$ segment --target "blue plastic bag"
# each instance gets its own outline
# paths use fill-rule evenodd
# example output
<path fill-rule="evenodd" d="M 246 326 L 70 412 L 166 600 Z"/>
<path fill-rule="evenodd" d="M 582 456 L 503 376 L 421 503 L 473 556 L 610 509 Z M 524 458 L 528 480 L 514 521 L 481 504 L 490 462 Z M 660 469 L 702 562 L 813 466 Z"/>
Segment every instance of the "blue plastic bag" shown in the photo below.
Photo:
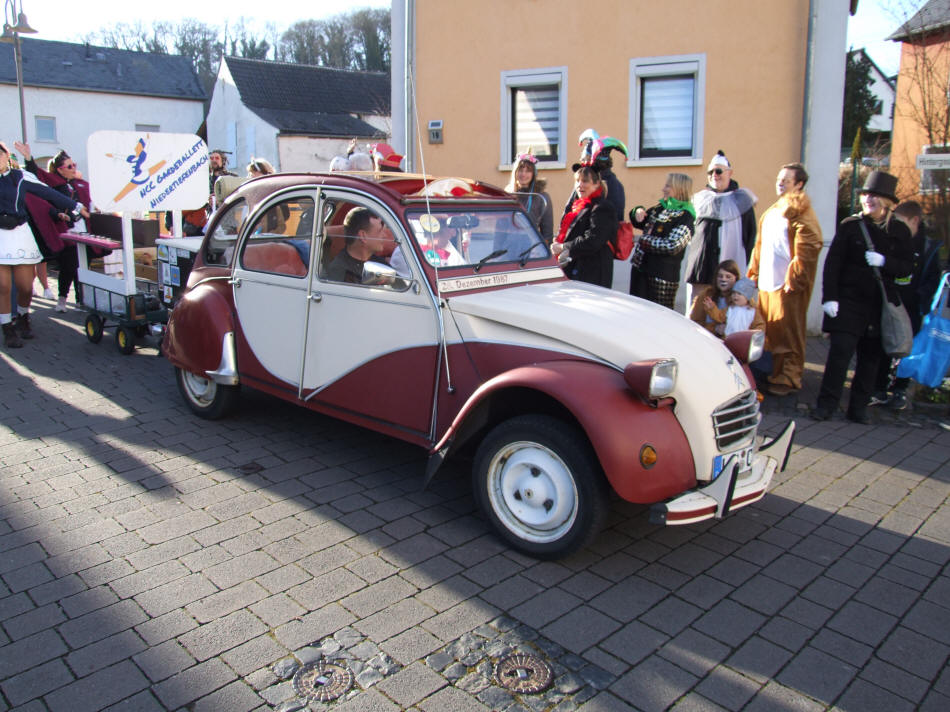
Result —
<path fill-rule="evenodd" d="M 931 307 L 931 311 L 924 317 L 919 333 L 914 338 L 913 347 L 910 355 L 900 360 L 897 370 L 897 376 L 911 378 L 921 384 L 933 388 L 941 384 L 950 366 L 950 306 L 947 301 L 950 297 L 950 273 L 945 273 L 942 277 Z"/>

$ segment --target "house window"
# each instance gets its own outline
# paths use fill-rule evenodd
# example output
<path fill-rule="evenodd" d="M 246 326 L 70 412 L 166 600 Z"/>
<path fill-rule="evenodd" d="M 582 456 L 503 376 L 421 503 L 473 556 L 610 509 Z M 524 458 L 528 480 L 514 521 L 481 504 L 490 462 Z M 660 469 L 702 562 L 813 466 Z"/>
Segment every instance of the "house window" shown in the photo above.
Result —
<path fill-rule="evenodd" d="M 135 131 L 141 133 L 157 133 L 161 131 L 160 125 L 149 124 L 145 124 L 135 123 Z"/>
<path fill-rule="evenodd" d="M 705 107 L 705 55 L 689 55 L 683 56 L 633 59 L 630 63 L 630 95 L 629 146 L 631 150 L 628 164 L 658 164 L 662 165 L 693 164 L 702 162 L 703 119 Z"/>
<path fill-rule="evenodd" d="M 567 70 L 563 67 L 539 70 L 507 71 L 501 73 L 501 148 L 500 163 L 503 167 L 511 165 L 519 154 L 530 152 L 539 158 L 539 166 L 563 167 L 565 158 Z"/>
<path fill-rule="evenodd" d="M 56 122 L 55 117 L 35 116 L 35 130 L 36 140 L 48 142 L 56 142 Z"/>
<path fill-rule="evenodd" d="M 935 193 L 950 190 L 950 169 L 942 168 L 928 168 L 925 163 L 919 163 L 921 180 L 920 185 L 920 194 Z M 950 145 L 925 145 L 922 149 L 923 155 L 938 154 L 950 154 Z"/>

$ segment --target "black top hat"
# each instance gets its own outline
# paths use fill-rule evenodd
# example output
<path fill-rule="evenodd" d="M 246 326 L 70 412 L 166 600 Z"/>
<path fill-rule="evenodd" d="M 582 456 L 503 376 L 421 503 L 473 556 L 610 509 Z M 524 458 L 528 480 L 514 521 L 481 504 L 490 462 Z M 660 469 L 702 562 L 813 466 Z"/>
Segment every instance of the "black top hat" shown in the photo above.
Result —
<path fill-rule="evenodd" d="M 896 196 L 896 190 L 898 182 L 897 177 L 883 171 L 874 170 L 869 174 L 861 190 L 862 193 L 868 193 L 877 195 L 888 199 L 896 203 L 899 202 Z"/>

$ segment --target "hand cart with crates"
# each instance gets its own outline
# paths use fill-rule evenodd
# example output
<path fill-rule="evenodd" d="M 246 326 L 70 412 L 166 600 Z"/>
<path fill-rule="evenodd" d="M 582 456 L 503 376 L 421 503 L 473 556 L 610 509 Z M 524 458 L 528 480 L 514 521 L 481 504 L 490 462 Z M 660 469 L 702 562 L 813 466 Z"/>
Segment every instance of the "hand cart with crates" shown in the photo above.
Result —
<path fill-rule="evenodd" d="M 136 276 L 135 256 L 133 238 L 133 221 L 127 214 L 121 217 L 121 241 L 103 235 L 84 233 L 66 233 L 61 235 L 62 240 L 78 244 L 79 264 L 77 281 L 80 286 L 82 306 L 89 312 L 85 321 L 85 333 L 90 342 L 99 344 L 106 328 L 115 328 L 115 345 L 122 354 L 131 354 L 137 345 L 151 336 L 161 337 L 168 320 L 168 311 L 161 301 L 157 282 Z M 89 247 L 110 250 L 122 250 L 107 257 L 121 257 L 104 262 L 102 272 L 91 268 Z M 98 232 L 112 232 L 100 224 L 90 220 L 90 226 Z M 100 216 L 107 219 L 114 216 Z"/>

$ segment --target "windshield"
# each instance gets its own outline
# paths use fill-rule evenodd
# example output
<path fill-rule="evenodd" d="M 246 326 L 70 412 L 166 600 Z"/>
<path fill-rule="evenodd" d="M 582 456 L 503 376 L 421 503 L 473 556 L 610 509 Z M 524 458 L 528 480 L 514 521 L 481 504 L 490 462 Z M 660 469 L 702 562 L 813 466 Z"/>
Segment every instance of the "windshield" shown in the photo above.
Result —
<path fill-rule="evenodd" d="M 410 212 L 407 216 L 413 235 L 420 247 L 426 261 L 431 265 L 440 268 L 470 266 L 476 269 L 485 264 L 514 263 L 514 267 L 524 266 L 527 262 L 548 259 L 550 251 L 525 213 L 507 208 L 503 209 Z"/>

